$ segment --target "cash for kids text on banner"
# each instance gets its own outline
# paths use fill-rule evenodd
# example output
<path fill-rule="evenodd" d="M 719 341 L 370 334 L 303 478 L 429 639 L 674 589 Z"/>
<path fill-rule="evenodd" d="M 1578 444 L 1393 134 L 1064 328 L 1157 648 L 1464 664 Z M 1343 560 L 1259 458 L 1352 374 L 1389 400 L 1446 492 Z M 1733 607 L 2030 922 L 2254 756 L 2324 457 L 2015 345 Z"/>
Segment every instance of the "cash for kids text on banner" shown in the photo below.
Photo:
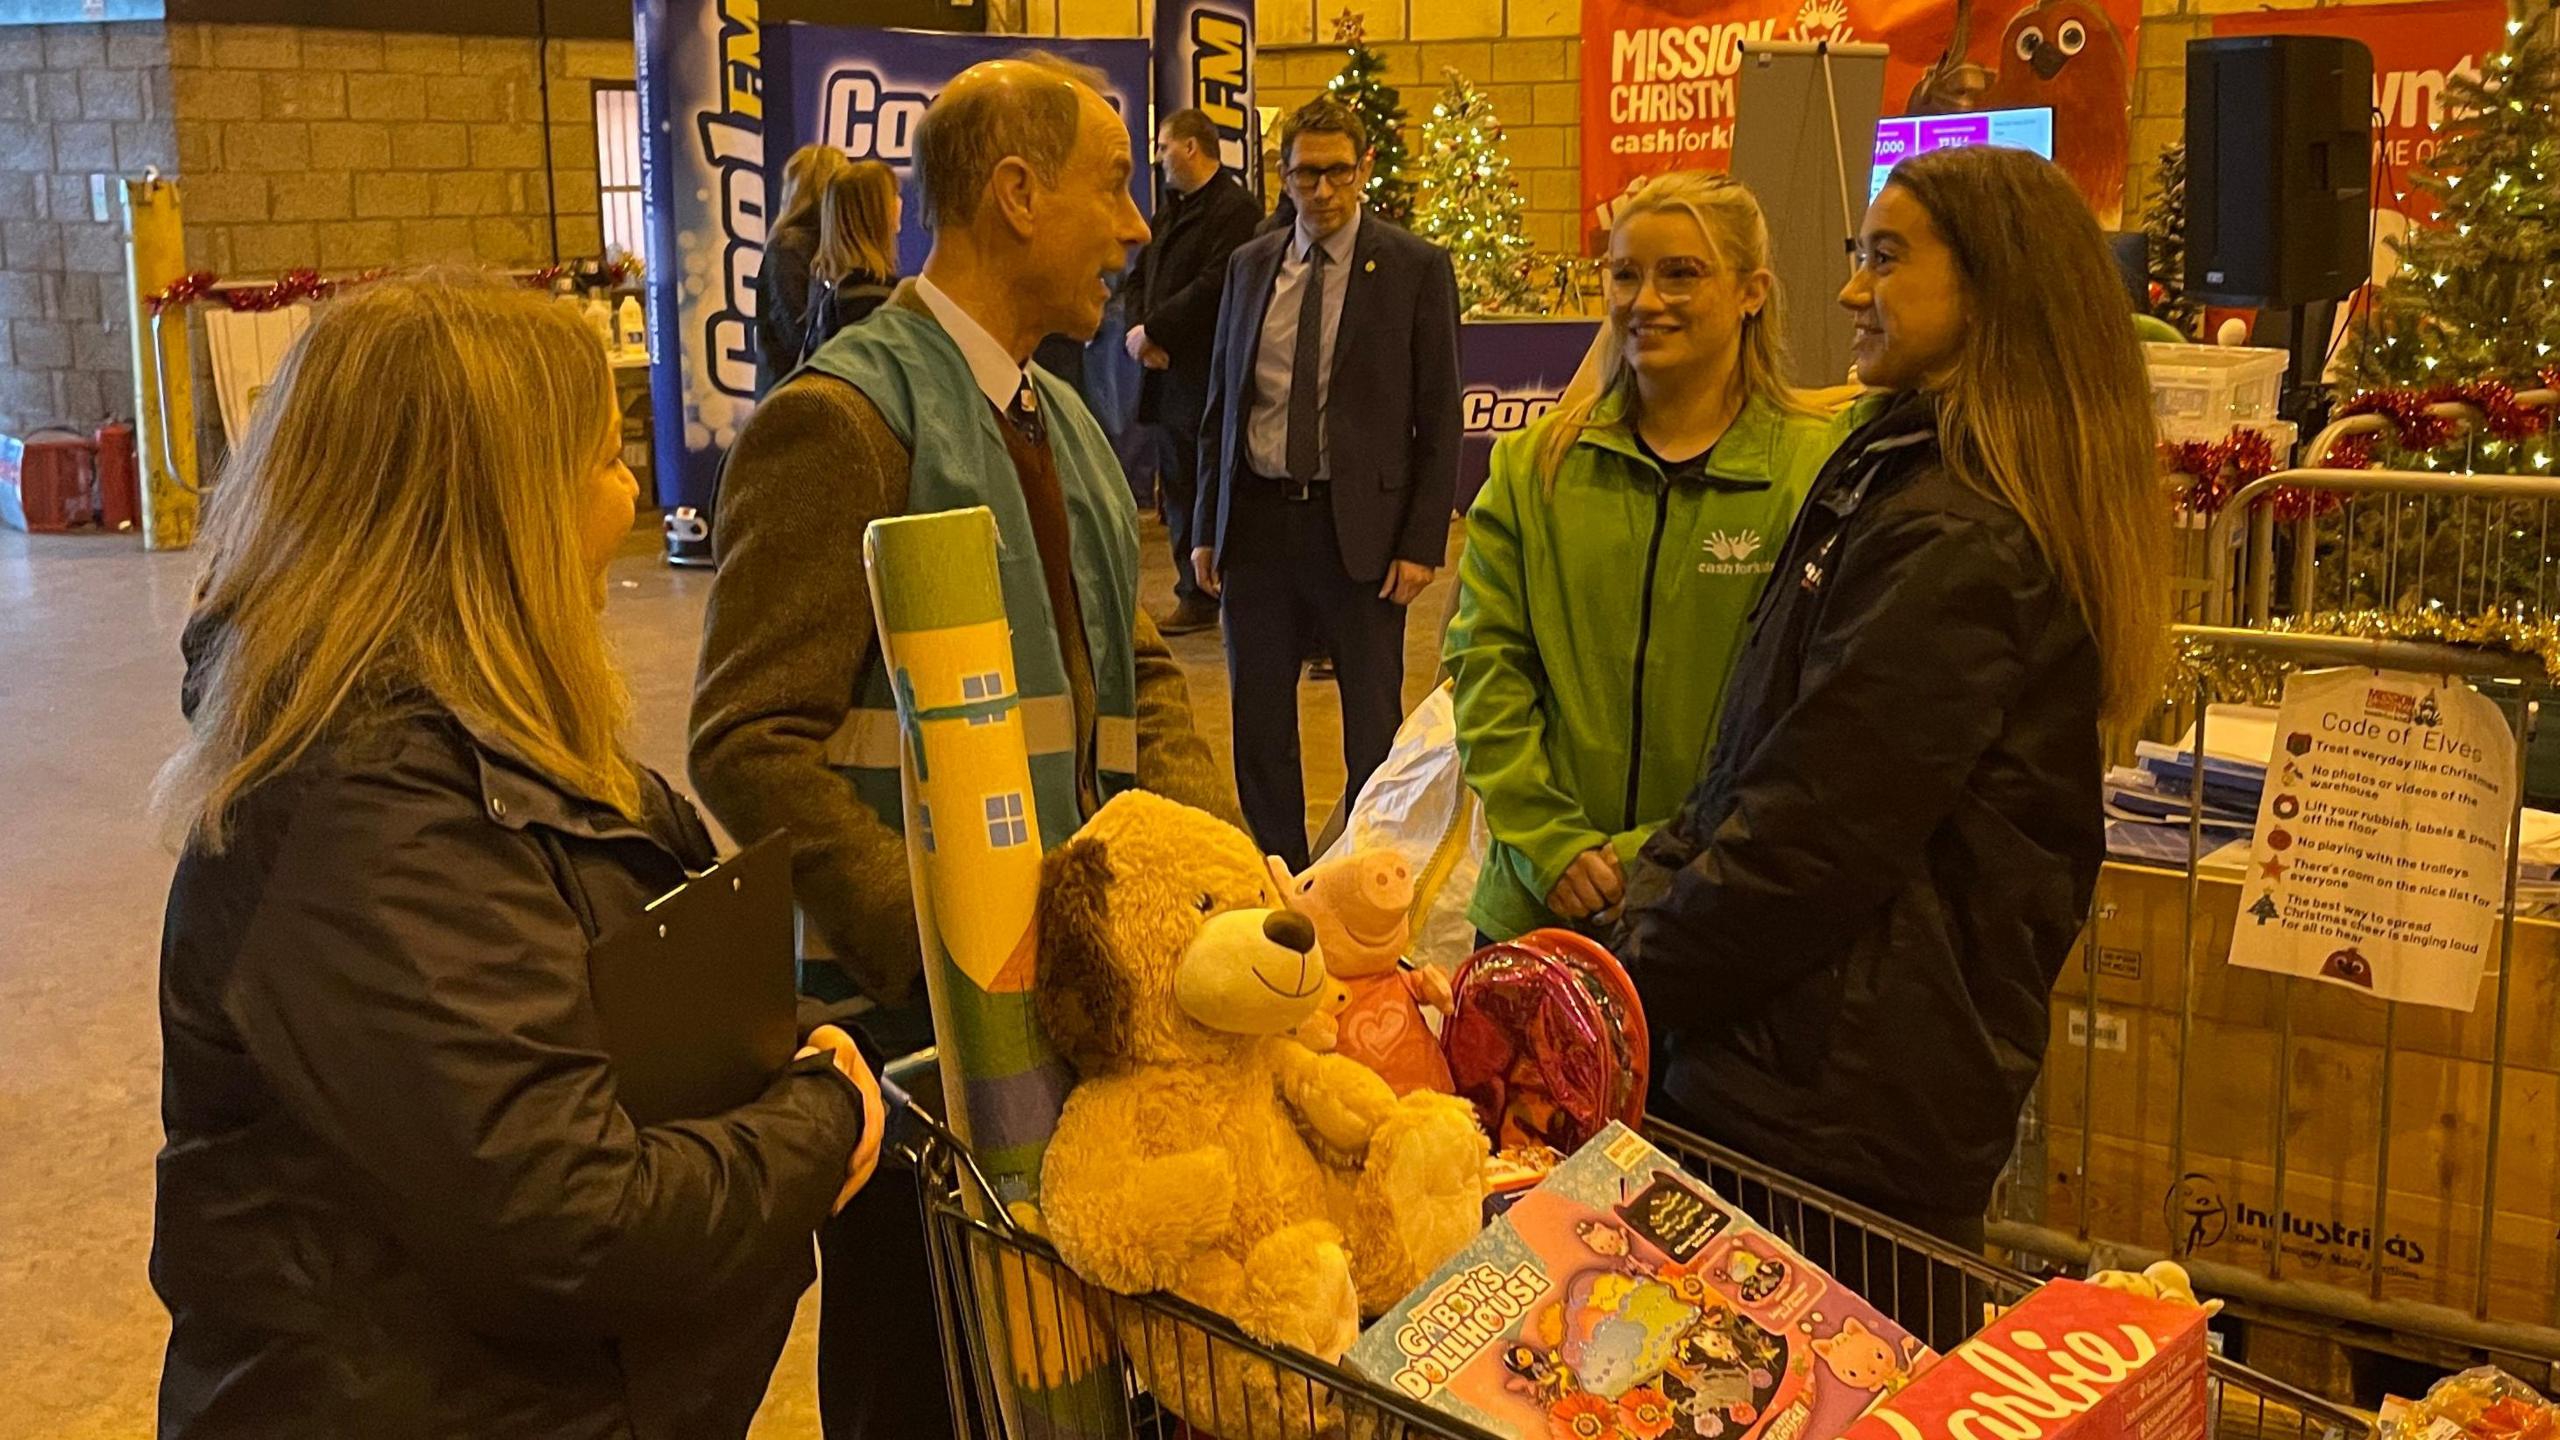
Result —
<path fill-rule="evenodd" d="M 2137 0 L 1799 0 L 1583 0 L 1581 152 L 1586 246 L 1597 254 L 1617 203 L 1651 177 L 1680 169 L 1726 170 L 1731 158 L 1742 44 L 1772 42 L 1881 43 L 1888 47 L 1884 101 L 1887 116 L 2046 106 L 2054 110 L 2055 159 L 2089 198 L 2102 223 L 2114 224 L 2121 212 L 2129 143 L 2128 97 L 2141 14 Z"/>

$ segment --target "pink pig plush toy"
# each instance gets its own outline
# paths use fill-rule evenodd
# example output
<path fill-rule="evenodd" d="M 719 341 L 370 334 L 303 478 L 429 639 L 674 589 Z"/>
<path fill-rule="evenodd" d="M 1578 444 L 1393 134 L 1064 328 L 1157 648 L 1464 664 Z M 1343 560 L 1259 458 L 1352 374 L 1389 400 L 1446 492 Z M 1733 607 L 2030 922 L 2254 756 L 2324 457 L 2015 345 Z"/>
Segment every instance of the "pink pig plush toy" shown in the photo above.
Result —
<path fill-rule="evenodd" d="M 1425 1006 L 1445 1012 L 1450 1002 L 1450 980 L 1436 967 L 1408 968 L 1401 962 L 1410 943 L 1414 880 L 1408 863 L 1391 853 L 1380 852 L 1325 859 L 1294 878 L 1273 858 L 1274 876 L 1291 907 L 1312 920 L 1333 989 L 1319 1011 L 1302 1026 L 1298 1036 L 1312 1049 L 1337 1051 L 1377 1072 L 1399 1096 L 1419 1088 L 1450 1092 L 1452 1080 L 1437 1039 L 1422 1013 Z"/>

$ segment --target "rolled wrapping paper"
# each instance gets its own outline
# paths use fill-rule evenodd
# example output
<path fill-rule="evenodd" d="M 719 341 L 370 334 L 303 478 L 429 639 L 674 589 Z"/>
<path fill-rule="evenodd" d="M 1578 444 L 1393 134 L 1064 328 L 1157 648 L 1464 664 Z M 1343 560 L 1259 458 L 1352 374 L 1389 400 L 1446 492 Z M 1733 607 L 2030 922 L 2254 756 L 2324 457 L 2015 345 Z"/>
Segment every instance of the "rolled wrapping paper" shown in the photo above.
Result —
<path fill-rule="evenodd" d="M 1042 832 L 1018 699 L 1010 629 L 1003 606 L 993 514 L 980 508 L 874 521 L 865 532 L 864 553 L 882 653 L 898 706 L 905 838 L 949 1121 L 1006 1203 L 1035 1200 L 1041 1156 L 1072 1080 L 1039 1026 L 1032 1002 Z"/>
<path fill-rule="evenodd" d="M 1076 817 L 1041 816 L 1035 792 L 998 569 L 996 524 L 990 509 L 978 508 L 877 520 L 865 530 L 864 563 L 899 719 L 902 819 L 948 1124 L 967 1145 L 1010 1215 L 1035 1227 L 1040 1163 L 1073 1078 L 1038 1023 L 1033 1003 L 1043 829 L 1071 833 Z M 1000 1303 L 977 1307 L 993 1353 L 1010 1357 L 1013 1389 L 996 1397 L 1011 1429 L 1036 1415 L 1039 1432 L 1066 1440 L 1126 1433 L 1105 1366 L 1109 1339 L 1064 1271 L 1003 1256 L 988 1243 L 971 1242 L 969 1284 Z"/>

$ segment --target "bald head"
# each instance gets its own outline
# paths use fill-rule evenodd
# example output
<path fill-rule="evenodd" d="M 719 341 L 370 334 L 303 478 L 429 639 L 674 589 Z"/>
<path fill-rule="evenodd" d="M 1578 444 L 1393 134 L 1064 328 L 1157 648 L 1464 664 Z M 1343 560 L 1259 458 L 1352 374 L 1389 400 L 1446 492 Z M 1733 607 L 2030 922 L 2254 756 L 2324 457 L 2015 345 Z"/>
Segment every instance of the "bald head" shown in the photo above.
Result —
<path fill-rule="evenodd" d="M 916 132 L 915 154 L 928 226 L 965 227 L 973 221 L 989 184 L 1008 160 L 1019 160 L 1043 185 L 1056 186 L 1074 150 L 1086 104 L 1096 103 L 1106 82 L 1098 71 L 1037 51 L 973 66 L 951 81 L 930 105 Z"/>

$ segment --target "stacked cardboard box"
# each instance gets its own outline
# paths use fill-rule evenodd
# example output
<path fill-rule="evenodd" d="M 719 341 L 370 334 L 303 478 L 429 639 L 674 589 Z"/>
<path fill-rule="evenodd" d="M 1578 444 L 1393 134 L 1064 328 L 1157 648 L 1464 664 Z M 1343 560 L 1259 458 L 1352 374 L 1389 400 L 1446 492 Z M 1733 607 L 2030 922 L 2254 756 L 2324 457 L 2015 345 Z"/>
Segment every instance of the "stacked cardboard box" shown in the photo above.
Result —
<path fill-rule="evenodd" d="M 2193 965 L 2181 965 L 2186 878 L 2176 872 L 2108 865 L 2089 942 L 2057 986 L 2041 1097 L 2044 1223 L 2058 1230 L 2370 1293 L 2378 1265 L 2381 1297 L 2472 1309 L 2492 1140 L 2489 1127 L 2499 977 L 2487 975 L 2472 1013 L 2402 1005 L 2394 1018 L 2380 1001 L 2336 987 L 2228 966 L 2238 887 L 2209 879 L 2202 888 Z M 2560 1300 L 2560 1021 L 2560 926 L 2530 920 L 2517 924 L 2496 1155 L 2496 1224 L 2490 1246 L 2488 1316 L 2498 1320 L 2550 1325 Z M 2379 1235 L 2373 1199 L 2388 1137 L 2388 1174 Z M 2181 1048 L 2181 988 L 2193 987 L 2190 1044 Z M 2386 1052 L 2392 1057 L 2390 1113 L 2382 1110 Z"/>

